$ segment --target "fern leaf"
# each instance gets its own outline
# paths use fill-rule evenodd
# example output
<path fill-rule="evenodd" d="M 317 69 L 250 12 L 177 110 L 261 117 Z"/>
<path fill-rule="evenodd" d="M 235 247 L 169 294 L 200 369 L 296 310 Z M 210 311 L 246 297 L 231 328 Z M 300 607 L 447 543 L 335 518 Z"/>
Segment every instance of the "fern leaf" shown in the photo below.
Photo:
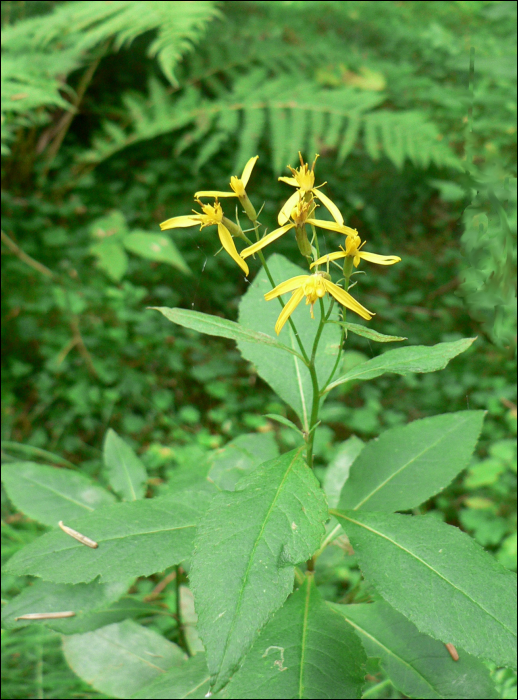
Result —
<path fill-rule="evenodd" d="M 342 114 L 331 112 L 329 116 L 328 124 L 323 137 L 325 146 L 330 149 L 334 149 L 338 147 L 340 136 L 345 120 Z"/>
<path fill-rule="evenodd" d="M 325 134 L 327 118 L 327 114 L 322 111 L 314 110 L 310 112 L 309 127 L 309 135 L 307 147 L 308 159 L 313 158 L 313 154 L 319 153 L 321 149 L 321 145 L 325 142 Z"/>
<path fill-rule="evenodd" d="M 240 172 L 250 157 L 257 153 L 259 142 L 264 131 L 266 119 L 265 111 L 261 107 L 257 108 L 248 108 L 244 107 L 243 124 L 239 139 L 239 149 L 236 157 L 234 169 L 236 173 Z"/>
<path fill-rule="evenodd" d="M 308 114 L 305 110 L 299 109 L 295 109 L 287 111 L 287 137 L 285 141 L 284 148 L 286 163 L 296 163 L 298 160 L 298 151 L 302 152 L 306 150 L 306 135 L 308 118 Z M 283 170 L 287 166 L 284 164 Z"/>
<path fill-rule="evenodd" d="M 364 124 L 364 146 L 369 156 L 375 161 L 379 159 L 380 151 L 378 140 L 378 114 L 374 113 L 366 116 Z"/>
<path fill-rule="evenodd" d="M 288 122 L 286 110 L 277 108 L 269 108 L 269 120 L 271 141 L 273 164 L 273 169 L 276 174 L 284 173 L 287 162 L 286 144 L 288 135 Z"/>
<path fill-rule="evenodd" d="M 349 117 L 344 136 L 340 145 L 337 156 L 337 160 L 338 164 L 342 164 L 351 151 L 358 137 L 361 121 L 360 115 L 356 114 L 353 114 Z"/>

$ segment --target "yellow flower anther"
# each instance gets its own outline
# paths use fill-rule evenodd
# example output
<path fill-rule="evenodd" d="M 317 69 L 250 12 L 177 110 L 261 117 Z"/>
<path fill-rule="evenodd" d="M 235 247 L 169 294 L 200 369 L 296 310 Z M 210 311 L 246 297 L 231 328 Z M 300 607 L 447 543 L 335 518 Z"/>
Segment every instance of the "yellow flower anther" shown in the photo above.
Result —
<path fill-rule="evenodd" d="M 343 225 L 343 218 L 337 206 L 325 195 L 318 189 L 324 185 L 316 187 L 314 185 L 315 180 L 314 169 L 318 155 L 317 154 L 310 170 L 308 163 L 304 163 L 301 153 L 299 152 L 301 166 L 297 170 L 288 165 L 293 177 L 279 177 L 278 180 L 290 185 L 298 188 L 298 191 L 291 196 L 283 206 L 278 216 L 278 223 L 282 226 L 287 222 L 291 214 L 292 210 L 300 196 L 308 201 L 307 197 L 310 193 L 319 200 L 328 210 L 337 224 Z"/>
<path fill-rule="evenodd" d="M 171 218 L 160 224 L 161 230 L 190 227 L 199 225 L 201 229 L 207 226 L 214 225 L 218 226 L 218 234 L 221 244 L 225 250 L 244 272 L 247 277 L 249 273 L 248 266 L 242 257 L 238 252 L 231 234 L 227 227 L 223 221 L 224 218 L 221 204 L 216 200 L 213 205 L 202 203 L 199 199 L 197 201 L 201 208 L 203 213 L 199 213 L 194 210 L 192 215 L 186 215 Z"/>
<path fill-rule="evenodd" d="M 321 273 L 316 273 L 312 275 L 303 275 L 297 276 L 280 284 L 264 296 L 267 301 L 288 292 L 293 292 L 291 297 L 284 307 L 275 325 L 275 330 L 278 335 L 289 318 L 302 299 L 306 295 L 306 304 L 311 306 L 311 317 L 314 318 L 313 307 L 316 301 L 327 293 L 331 294 L 338 302 L 350 309 L 366 320 L 370 320 L 374 314 L 365 308 L 346 291 L 337 285 L 331 282 L 328 275 Z"/>

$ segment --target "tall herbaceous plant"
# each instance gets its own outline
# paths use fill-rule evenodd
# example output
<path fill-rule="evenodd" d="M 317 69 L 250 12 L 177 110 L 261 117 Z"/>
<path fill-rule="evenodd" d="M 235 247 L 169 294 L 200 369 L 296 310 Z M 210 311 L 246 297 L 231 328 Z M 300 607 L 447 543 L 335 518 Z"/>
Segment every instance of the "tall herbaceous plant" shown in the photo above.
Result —
<path fill-rule="evenodd" d="M 278 227 L 267 234 L 247 190 L 258 156 L 249 159 L 240 177 L 231 177 L 230 191 L 197 191 L 193 212 L 167 219 L 160 228 L 214 227 L 214 249 L 222 248 L 236 264 L 235 274 L 256 275 L 240 303 L 239 322 L 180 308 L 158 308 L 168 320 L 204 334 L 230 338 L 298 418 L 298 424 L 278 414 L 267 417 L 297 431 L 299 447 L 281 455 L 270 433 L 241 436 L 206 464 L 194 464 L 156 498 L 146 498 L 146 471 L 136 454 L 113 430 L 108 431 L 104 447 L 105 473 L 111 492 L 73 471 L 26 462 L 8 465 L 5 482 L 10 496 L 24 512 L 54 529 L 11 557 L 7 571 L 38 578 L 3 609 L 5 626 L 44 624 L 63 633 L 65 656 L 75 672 L 100 691 L 116 697 L 163 698 L 361 698 L 370 658 L 377 659 L 392 686 L 409 698 L 494 698 L 491 669 L 515 666 L 516 633 L 515 576 L 458 529 L 415 509 L 446 487 L 467 464 L 478 439 L 485 413 L 468 410 L 423 419 L 387 431 L 367 445 L 351 437 L 319 482 L 313 470 L 314 442 L 324 401 L 332 389 L 351 381 L 367 381 L 388 372 L 404 374 L 439 370 L 473 343 L 473 339 L 389 350 L 345 372 L 342 352 L 350 332 L 383 343 L 407 340 L 375 331 L 375 313 L 362 302 L 361 275 L 400 262 L 400 257 L 372 252 L 357 230 L 350 228 L 315 176 L 316 157 L 311 167 L 300 156 L 300 166 L 278 179 L 293 189 L 278 214 Z M 328 603 L 319 590 L 318 558 L 336 544 L 359 563 L 367 591 L 364 604 Z M 164 580 L 175 583 L 176 594 L 159 612 L 176 617 L 179 645 L 137 620 L 152 613 L 123 597 L 136 579 L 173 568 Z M 300 268 L 273 251 L 280 236 L 289 237 L 300 254 Z M 320 230 L 331 232 L 332 250 L 323 250 Z M 241 218 L 229 216 L 238 199 Z"/>

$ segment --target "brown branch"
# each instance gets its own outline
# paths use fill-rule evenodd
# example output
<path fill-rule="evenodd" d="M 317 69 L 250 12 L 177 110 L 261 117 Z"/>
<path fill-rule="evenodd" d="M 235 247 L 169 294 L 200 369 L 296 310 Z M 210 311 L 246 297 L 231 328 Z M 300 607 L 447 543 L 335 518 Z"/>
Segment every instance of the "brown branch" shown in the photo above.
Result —
<path fill-rule="evenodd" d="M 79 318 L 73 314 L 69 310 L 70 314 L 69 324 L 72 331 L 72 339 L 69 344 L 65 347 L 66 352 L 62 351 L 58 357 L 59 363 L 63 361 L 72 348 L 77 345 L 79 353 L 83 358 L 90 374 L 95 377 L 98 377 L 92 358 L 85 344 L 79 329 Z M 29 266 L 49 278 L 59 283 L 59 277 L 44 265 L 27 254 L 3 231 L 1 231 L 1 239 L 12 253 Z M 65 288 L 65 296 L 67 296 Z"/>
<path fill-rule="evenodd" d="M 50 278 L 55 279 L 55 274 L 48 268 L 27 254 L 3 231 L 1 231 L 1 240 L 17 257 L 28 265 L 42 274 Z"/>
<path fill-rule="evenodd" d="M 45 180 L 53 161 L 58 152 L 74 118 L 78 112 L 78 108 L 82 100 L 88 86 L 92 79 L 95 72 L 109 45 L 109 41 L 106 42 L 99 55 L 91 64 L 85 72 L 82 77 L 77 88 L 75 97 L 71 103 L 74 109 L 65 113 L 60 120 L 57 126 L 57 132 L 48 149 L 47 162 L 43 171 L 42 175 Z"/>

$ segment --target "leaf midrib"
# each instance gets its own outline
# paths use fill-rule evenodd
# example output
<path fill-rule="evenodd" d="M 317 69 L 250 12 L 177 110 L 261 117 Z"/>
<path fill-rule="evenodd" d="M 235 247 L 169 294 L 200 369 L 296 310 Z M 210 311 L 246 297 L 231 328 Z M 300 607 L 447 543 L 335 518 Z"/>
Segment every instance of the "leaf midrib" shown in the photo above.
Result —
<path fill-rule="evenodd" d="M 53 487 L 48 484 L 40 482 L 34 477 L 29 478 L 26 476 L 21 477 L 26 481 L 33 484 L 45 489 L 54 494 L 75 505 L 80 506 L 90 511 L 94 511 L 94 508 L 80 501 L 76 501 L 74 498 L 69 495 L 57 490 Z M 101 504 L 104 505 L 109 505 L 107 504 Z"/>
<path fill-rule="evenodd" d="M 474 600 L 469 594 L 460 588 L 420 557 L 412 552 L 402 545 L 398 543 L 388 536 L 363 523 L 346 516 L 338 511 L 329 511 L 337 517 L 347 520 L 381 537 L 406 553 L 417 561 L 418 561 L 444 581 L 458 591 L 472 603 L 478 607 L 512 635 L 516 637 L 516 633 L 508 627 L 492 613 L 481 605 L 478 601 Z"/>
<path fill-rule="evenodd" d="M 260 530 L 256 538 L 249 557 L 247 566 L 243 578 L 243 583 L 239 592 L 237 603 L 232 619 L 231 625 L 227 634 L 224 648 L 221 657 L 221 667 L 225 658 L 234 627 L 242 604 L 244 592 L 254 557 L 256 551 L 270 517 L 272 511 L 276 503 L 280 496 L 284 484 L 294 465 L 299 458 L 302 450 L 301 447 L 296 453 L 290 463 L 275 493 L 275 495 L 267 512 Z"/>
<path fill-rule="evenodd" d="M 456 425 L 445 432 L 432 444 L 402 466 L 400 468 L 381 483 L 351 510 L 356 511 L 382 488 L 405 469 L 414 463 L 418 459 L 427 452 L 436 447 L 439 442 L 445 439 L 448 434 L 461 427 L 468 421 L 467 417 L 463 422 Z"/>
<path fill-rule="evenodd" d="M 405 373 L 427 373 L 434 370 L 419 370 L 407 369 L 406 365 L 411 365 L 417 358 L 410 358 L 404 361 L 396 367 L 389 365 L 373 365 L 377 358 L 371 359 L 361 365 L 356 373 L 354 369 L 347 373 L 327 387 L 327 392 L 342 383 L 356 379 L 360 379 L 373 370 L 377 372 L 386 373 L 390 372 L 400 374 L 404 376 Z M 430 358 L 437 361 L 444 360 L 444 365 L 438 367 L 434 365 L 434 369 L 436 370 L 444 368 L 448 362 L 463 351 L 463 348 L 455 355 L 451 356 L 446 353 L 438 353 Z M 386 354 L 408 349 L 402 347 L 401 349 L 389 350 Z M 366 364 L 370 364 L 370 368 L 365 368 Z M 414 346 L 417 347 L 430 347 L 428 346 Z M 364 366 L 363 372 L 359 371 Z"/>
<path fill-rule="evenodd" d="M 379 640 L 355 622 L 354 622 L 344 614 L 331 607 L 330 608 L 333 612 L 341 617 L 355 629 L 368 638 L 395 659 L 400 662 L 422 679 L 430 688 L 432 690 L 437 693 L 439 692 L 422 674 L 416 667 L 412 665 L 400 656 L 387 647 Z"/>

